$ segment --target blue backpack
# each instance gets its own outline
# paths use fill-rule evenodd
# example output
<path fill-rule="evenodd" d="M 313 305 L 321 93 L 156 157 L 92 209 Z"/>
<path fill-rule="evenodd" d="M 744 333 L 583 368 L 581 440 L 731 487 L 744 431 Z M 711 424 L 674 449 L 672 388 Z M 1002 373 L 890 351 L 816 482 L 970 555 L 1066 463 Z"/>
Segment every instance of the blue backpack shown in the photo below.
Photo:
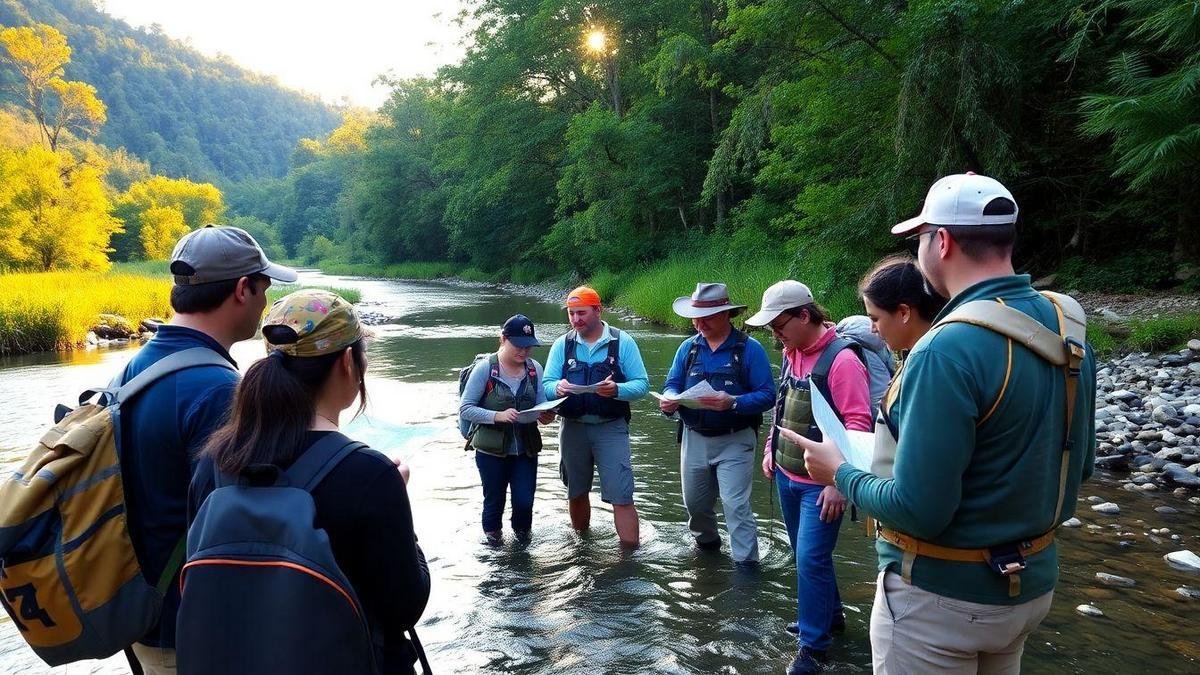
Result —
<path fill-rule="evenodd" d="M 332 432 L 304 452 L 286 472 L 268 464 L 249 467 L 236 479 L 216 471 L 216 489 L 206 497 L 188 531 L 187 558 L 181 577 L 182 597 L 177 624 L 177 662 L 180 673 L 238 673 L 299 672 L 316 674 L 377 673 L 370 629 L 355 591 L 336 563 L 326 532 L 313 526 L 316 512 L 311 492 L 342 459 L 367 446 Z M 415 633 L 410 635 L 428 673 L 428 668 Z"/>

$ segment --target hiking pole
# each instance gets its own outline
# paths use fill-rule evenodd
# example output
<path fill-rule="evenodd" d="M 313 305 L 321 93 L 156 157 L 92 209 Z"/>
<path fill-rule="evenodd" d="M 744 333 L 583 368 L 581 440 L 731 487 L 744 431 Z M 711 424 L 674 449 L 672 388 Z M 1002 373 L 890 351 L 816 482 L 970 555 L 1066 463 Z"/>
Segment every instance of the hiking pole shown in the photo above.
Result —
<path fill-rule="evenodd" d="M 410 639 L 414 647 L 423 670 L 424 675 L 432 675 L 432 670 L 422 645 L 418 637 L 414 627 L 407 630 Z"/>

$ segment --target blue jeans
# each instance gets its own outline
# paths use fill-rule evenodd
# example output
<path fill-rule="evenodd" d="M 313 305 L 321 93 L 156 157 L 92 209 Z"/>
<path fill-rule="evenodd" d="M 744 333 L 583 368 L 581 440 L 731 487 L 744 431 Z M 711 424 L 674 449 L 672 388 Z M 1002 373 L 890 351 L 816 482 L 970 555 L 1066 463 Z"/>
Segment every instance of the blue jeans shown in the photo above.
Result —
<path fill-rule="evenodd" d="M 820 506 L 815 502 L 825 486 L 793 481 L 776 468 L 775 479 L 779 494 L 781 509 L 795 557 L 797 581 L 797 620 L 799 628 L 798 645 L 820 651 L 828 650 L 831 642 L 830 629 L 833 617 L 841 608 L 832 555 L 840 528 L 841 517 L 829 524 L 820 520 Z"/>
<path fill-rule="evenodd" d="M 512 500 L 512 515 L 511 520 L 513 531 L 528 532 L 531 528 L 537 466 L 537 458 L 522 454 L 499 457 L 476 451 L 475 456 L 482 483 L 484 498 L 482 524 L 484 532 L 499 532 L 502 528 L 502 518 L 507 494 L 511 486 Z"/>

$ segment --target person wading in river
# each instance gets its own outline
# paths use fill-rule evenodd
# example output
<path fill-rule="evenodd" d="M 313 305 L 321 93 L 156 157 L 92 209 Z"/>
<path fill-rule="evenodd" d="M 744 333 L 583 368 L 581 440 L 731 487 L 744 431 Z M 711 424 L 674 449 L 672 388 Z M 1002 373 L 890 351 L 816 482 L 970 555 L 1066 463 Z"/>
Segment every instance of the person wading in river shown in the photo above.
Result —
<path fill-rule="evenodd" d="M 602 500 L 612 505 L 617 534 L 622 545 L 631 548 L 640 544 L 638 515 L 633 500 L 634 487 L 629 436 L 630 402 L 646 396 L 649 390 L 649 380 L 639 349 L 629 334 L 611 327 L 602 320 L 601 299 L 595 290 L 585 286 L 572 290 L 564 304 L 573 330 L 554 341 L 547 359 L 544 387 L 547 398 L 569 397 L 556 411 L 564 418 L 560 435 L 560 472 L 567 489 L 572 526 L 579 531 L 587 530 L 590 522 L 590 494 L 595 472 L 599 472 Z M 595 393 L 573 393 L 573 389 L 582 386 L 596 386 Z"/>
<path fill-rule="evenodd" d="M 889 414 L 898 432 L 891 479 L 851 467 L 835 446 L 787 434 L 804 449 L 810 476 L 838 487 L 846 497 L 882 522 L 877 543 L 880 571 L 870 625 L 875 673 L 1018 673 L 1025 640 L 1048 613 L 1059 569 L 1053 530 L 1072 514 L 1081 481 L 1091 476 L 1095 447 L 1095 358 L 1082 341 L 1083 313 L 1070 297 L 1035 292 L 1027 275 L 1015 275 L 1011 257 L 1016 235 L 1017 205 L 1010 192 L 994 179 L 967 173 L 943 178 L 931 186 L 921 214 L 892 228 L 915 244 L 920 268 L 933 289 L 951 300 L 907 357 Z"/>
<path fill-rule="evenodd" d="M 731 319 L 746 307 L 730 303 L 725 283 L 700 283 L 691 297 L 678 298 L 674 304 L 674 313 L 691 320 L 698 334 L 681 342 L 664 384 L 664 393 L 680 393 L 706 380 L 718 393 L 699 399 L 701 409 L 681 408 L 679 402 L 660 400 L 660 411 L 669 415 L 678 412 L 680 419 L 680 471 L 683 500 L 689 516 L 689 527 L 700 549 L 719 550 L 721 543 L 714 506 L 718 494 L 722 501 L 733 560 L 739 565 L 755 566 L 759 559 L 756 523 L 750 502 L 757 436 L 765 412 L 773 407 L 775 390 L 769 357 L 760 343 L 732 326 Z"/>
<path fill-rule="evenodd" d="M 124 450 L 121 457 L 130 538 L 146 579 L 154 585 L 167 570 L 177 579 L 168 586 L 159 625 L 131 648 L 146 673 L 175 673 L 175 626 L 180 597 L 178 575 L 182 562 L 188 488 L 199 450 L 227 416 L 239 374 L 229 351 L 233 343 L 254 337 L 266 305 L 266 291 L 273 279 L 291 283 L 298 278 L 293 270 L 270 262 L 254 239 L 240 228 L 208 226 L 186 234 L 175 247 L 170 268 L 175 280 L 169 300 L 176 315 L 129 361 L 117 384 L 128 381 L 168 355 L 196 347 L 211 349 L 229 362 L 229 367 L 206 366 L 190 368 L 158 379 L 121 410 L 121 431 Z"/>

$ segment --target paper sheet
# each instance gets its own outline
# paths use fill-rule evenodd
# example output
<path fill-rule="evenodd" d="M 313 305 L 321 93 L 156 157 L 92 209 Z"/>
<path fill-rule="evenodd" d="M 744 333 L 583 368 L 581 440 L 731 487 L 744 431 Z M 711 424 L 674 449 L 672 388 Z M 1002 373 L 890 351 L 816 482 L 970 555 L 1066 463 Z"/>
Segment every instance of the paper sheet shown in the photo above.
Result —
<path fill-rule="evenodd" d="M 599 384 L 585 385 L 578 385 L 564 382 L 563 384 L 565 389 L 571 394 L 577 395 L 586 394 L 596 394 L 599 388 Z"/>
<path fill-rule="evenodd" d="M 701 407 L 698 399 L 702 397 L 711 396 L 718 393 L 707 380 L 702 380 L 697 384 L 681 393 L 670 393 L 662 394 L 655 392 L 651 392 L 652 396 L 661 401 L 678 402 L 681 406 L 696 409 Z"/>
<path fill-rule="evenodd" d="M 542 412 L 553 409 L 566 400 L 566 397 L 550 400 L 518 413 L 518 423 L 526 424 L 534 422 Z"/>
<path fill-rule="evenodd" d="M 874 433 L 846 429 L 830 405 L 821 394 L 816 386 L 810 387 L 812 409 L 815 421 L 825 437 L 835 443 L 846 459 L 851 465 L 864 471 L 870 471 L 874 450 Z"/>

